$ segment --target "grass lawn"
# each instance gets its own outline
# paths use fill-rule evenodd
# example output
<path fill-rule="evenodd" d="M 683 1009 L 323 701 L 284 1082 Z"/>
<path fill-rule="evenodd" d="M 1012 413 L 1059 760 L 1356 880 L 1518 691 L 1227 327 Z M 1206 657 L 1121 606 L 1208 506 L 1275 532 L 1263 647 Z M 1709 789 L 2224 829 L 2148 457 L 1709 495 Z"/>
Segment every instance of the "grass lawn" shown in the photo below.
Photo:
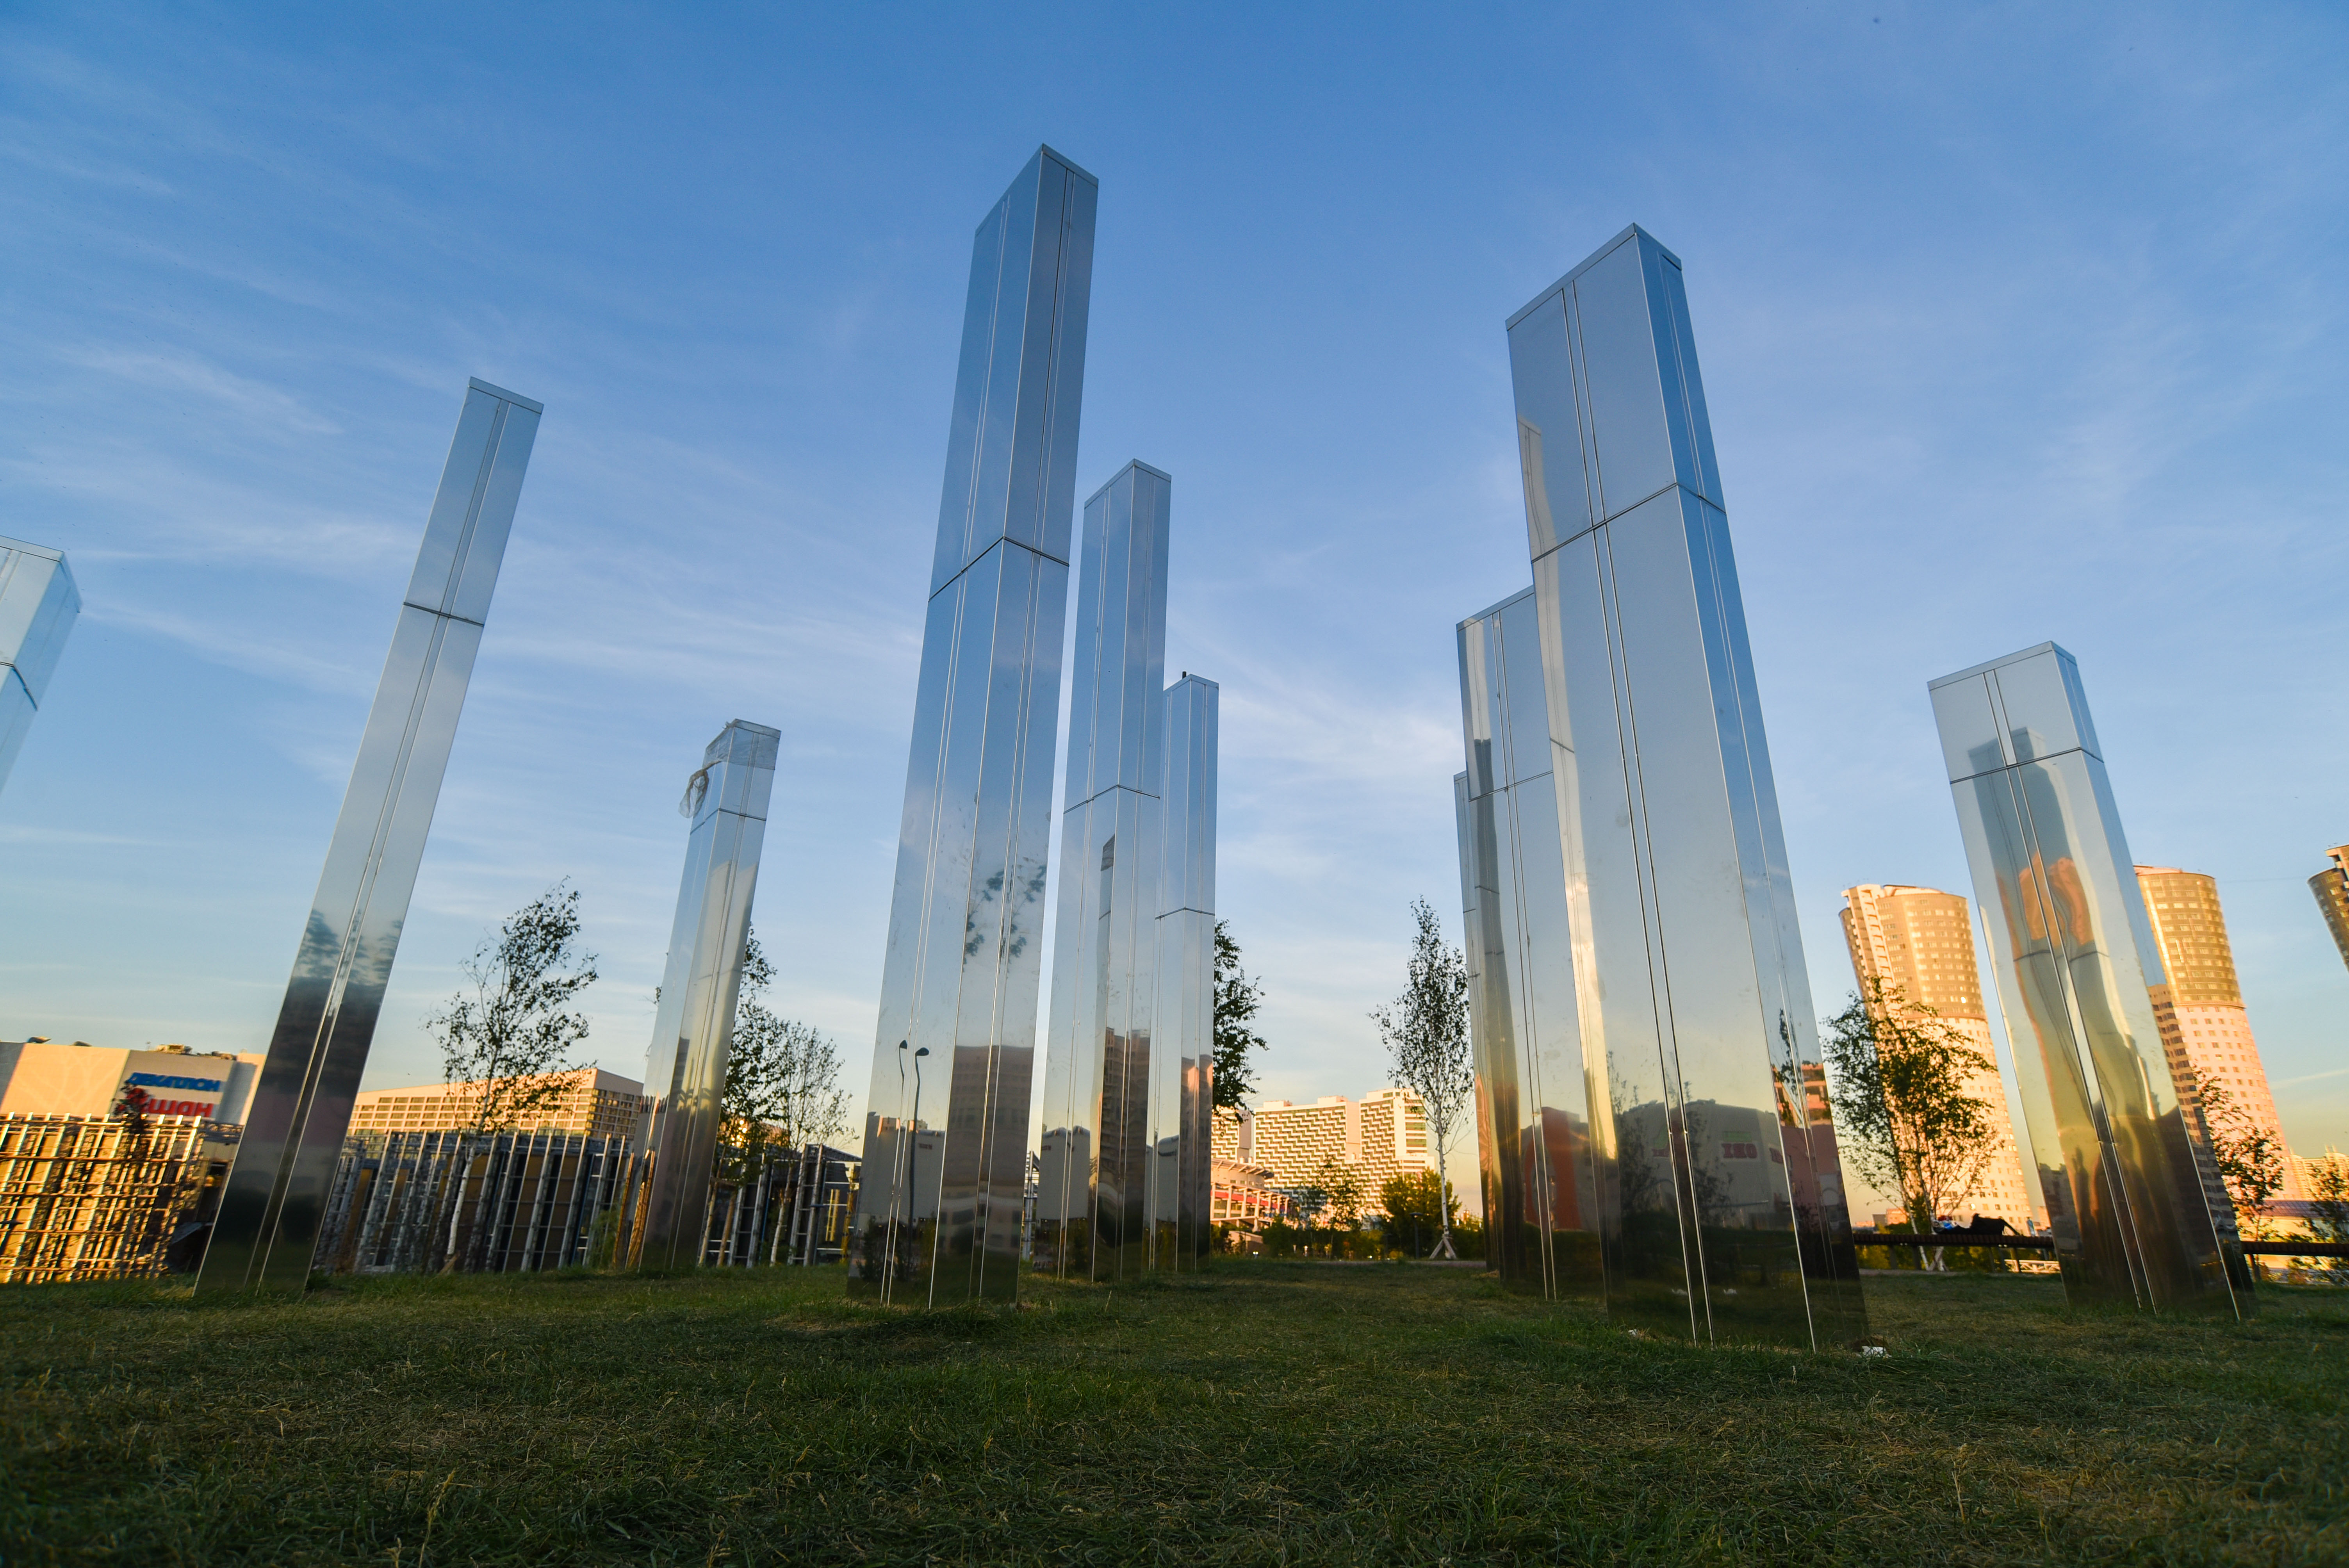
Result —
<path fill-rule="evenodd" d="M 1624 1562 L 2349 1562 L 2349 1293 L 2269 1290 L 2251 1326 L 2070 1315 L 2054 1283 L 2012 1276 L 1870 1277 L 1870 1310 L 1887 1357 L 1705 1350 L 1634 1338 L 1594 1315 L 1515 1297 L 1470 1270 L 1232 1261 L 1197 1283 L 1113 1290 L 1036 1284 L 1022 1309 L 916 1314 L 848 1305 L 838 1271 L 731 1273 L 665 1280 L 585 1275 L 366 1280 L 289 1304 L 191 1305 L 184 1287 L 92 1285 L 1 1289 L 0 1562 L 250 1563 Z"/>

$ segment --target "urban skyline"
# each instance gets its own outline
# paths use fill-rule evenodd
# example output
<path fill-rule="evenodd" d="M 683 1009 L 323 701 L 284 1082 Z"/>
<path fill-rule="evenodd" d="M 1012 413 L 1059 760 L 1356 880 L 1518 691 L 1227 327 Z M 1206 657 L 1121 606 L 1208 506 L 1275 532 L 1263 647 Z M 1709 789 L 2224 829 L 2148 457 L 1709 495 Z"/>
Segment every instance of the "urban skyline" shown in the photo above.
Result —
<path fill-rule="evenodd" d="M 2349 1140 L 2339 1029 L 2349 985 L 2302 884 L 2344 830 L 2304 783 L 2340 772 L 2289 720 L 2313 702 L 2328 544 L 2302 500 L 2321 443 L 2286 436 L 2312 398 L 2262 390 L 2345 356 L 2276 336 L 2264 311 L 2200 288 L 2220 276 L 2273 300 L 2328 253 L 2303 215 L 2336 199 L 2312 185 L 2283 201 L 2272 150 L 2307 133 L 2229 88 L 2205 151 L 2264 171 L 2241 190 L 2158 150 L 2204 34 L 2178 15 L 2142 22 L 2128 48 L 2062 28 L 2050 47 L 2115 96 L 2073 154 L 2048 160 L 2046 127 L 1991 125 L 1972 160 L 1936 163 L 1932 115 L 1878 97 L 1870 36 L 1804 22 L 1803 48 L 1839 113 L 1881 119 L 1895 155 L 1955 176 L 1940 212 L 1870 194 L 1850 216 L 1890 240 L 1828 248 L 1705 169 L 1720 127 L 1675 127 L 1676 173 L 1600 179 L 1558 207 L 1550 179 L 1479 170 L 1441 222 L 1389 254 L 1340 243 L 1355 212 L 1469 134 L 1442 127 L 1423 150 L 1385 134 L 1338 159 L 1309 130 L 1345 107 L 1319 85 L 1295 113 L 1242 110 L 1251 163 L 1309 175 L 1278 209 L 1196 135 L 1143 135 L 1053 87 L 1013 114 L 982 106 L 951 147 L 922 119 L 858 144 L 869 199 L 766 160 L 751 181 L 889 253 L 834 268 L 780 243 L 758 273 L 664 279 L 672 257 L 609 250 L 610 223 L 479 221 L 514 189 L 501 175 L 448 187 L 407 234 L 489 233 L 501 248 L 484 273 L 389 270 L 317 224 L 317 164 L 235 175 L 116 122 L 202 110 L 248 150 L 274 145 L 264 104 L 350 86 L 303 37 L 270 40 L 242 63 L 167 24 L 76 77 L 16 47 L 8 67 L 75 166 L 27 171 L 26 219 L 74 218 L 25 276 L 30 353 L 11 374 L 34 520 L 9 531 L 66 551 L 90 603 L 0 805 L 1 850 L 27 893 L 5 935 L 13 1034 L 255 1050 L 285 908 L 305 897 L 357 735 L 349 692 L 380 655 L 379 572 L 431 487 L 414 454 L 444 439 L 448 387 L 475 371 L 554 401 L 517 537 L 549 571 L 508 587 L 424 872 L 368 1082 L 414 1082 L 433 1065 L 420 1024 L 488 923 L 564 873 L 581 873 L 589 941 L 608 958 L 589 1056 L 636 1073 L 675 883 L 669 764 L 736 710 L 769 717 L 792 739 L 775 856 L 848 901 L 821 915 L 771 899 L 761 935 L 799 958 L 775 1000 L 852 1042 L 870 1031 L 882 914 L 869 861 L 895 824 L 863 798 L 913 687 L 903 547 L 927 530 L 926 469 L 960 294 L 931 284 L 973 190 L 1043 134 L 1132 190 L 1131 265 L 1098 320 L 1166 374 L 1096 376 L 1081 480 L 1141 449 L 1185 474 L 1201 530 L 1192 614 L 1170 625 L 1170 663 L 1217 670 L 1227 685 L 1225 913 L 1270 985 L 1266 1093 L 1305 1099 L 1355 1079 L 1376 1051 L 1360 1013 L 1392 990 L 1412 895 L 1448 903 L 1448 674 L 1411 637 L 1362 638 L 1319 607 L 1275 613 L 1333 538 L 1363 539 L 1335 581 L 1351 620 L 1437 627 L 1518 585 L 1506 551 L 1474 542 L 1514 524 L 1515 454 L 1492 434 L 1496 351 L 1478 336 L 1596 228 L 1637 215 L 1692 253 L 1747 259 L 1700 280 L 1719 439 L 1767 544 L 1742 559 L 1749 590 L 1787 611 L 1754 630 L 1811 961 L 1837 942 L 1837 889 L 1865 882 L 1963 887 L 1913 677 L 1973 656 L 1917 610 L 1980 580 L 1976 557 L 2008 531 L 2122 573 L 2116 603 L 2053 624 L 2036 583 L 1975 596 L 2016 642 L 2052 631 L 2096 661 L 2106 742 L 2135 755 L 2123 801 L 2147 857 L 2217 874 L 2279 1106 L 2295 1150 Z M 1400 332 L 1378 360 L 1315 364 L 1291 351 L 1330 323 L 1265 261 L 1375 297 Z M 2075 290 L 1991 289 L 1985 263 L 2035 222 L 2100 280 L 2085 315 Z M 719 411 L 682 419 L 606 373 L 659 344 L 723 387 Z M 2212 759 L 2162 749 L 2168 714 L 2227 691 L 2247 748 Z M 643 540 L 637 469 L 678 485 L 663 539 L 746 541 L 721 577 Z M 168 799 L 135 770 L 95 777 L 83 763 L 119 733 L 152 735 L 187 779 Z M 1958 77 L 2015 67 L 1982 32 L 1951 19 L 1923 26 Z M 127 315 L 86 315 L 84 278 L 170 308 L 160 341 Z M 1786 102 L 1715 61 L 1696 67 L 1741 114 L 1784 114 Z M 357 162 L 360 192 L 405 200 L 427 189 L 413 165 Z M 2190 583 L 2202 643 L 2189 663 L 2158 635 Z M 673 301 L 672 323 L 591 320 L 616 294 Z M 2145 235 L 2142 271 L 2116 284 L 2100 249 L 2116 228 Z M 2189 235 L 2133 218 L 2199 207 L 2240 216 Z M 659 614 L 612 614 L 610 581 L 648 581 Z M 792 313 L 700 312 L 750 281 Z M 1590 37 L 1597 60 L 1634 56 L 1655 36 L 1630 26 Z M 1878 519 L 1934 497 L 1887 559 Z M 2073 474 L 2120 473 L 2131 487 L 2122 512 Z M 94 37 L 31 25 L 70 59 L 98 58 Z M 2134 330 L 2197 300 L 2184 340 Z M 133 226 L 169 235 L 178 261 L 119 242 Z M 1411 542 L 1457 532 L 1464 554 L 1431 562 Z M 236 269 L 250 236 L 274 251 L 275 273 Z M 1506 93 L 1473 123 L 1532 125 Z M 1778 323 L 1834 324 L 1795 355 Z M 2101 173 L 2115 160 L 2152 183 L 2132 197 Z M 543 93 L 522 111 L 539 126 L 570 123 Z M 1820 625 L 1869 658 L 1824 657 Z M 1804 130 L 1805 156 L 1838 157 L 1824 130 Z M 322 160 L 365 139 L 324 129 Z M 2019 211 L 2007 160 L 2035 172 Z M 2270 81 L 2301 67 L 2253 46 Z M 823 117 L 793 108 L 779 146 Z M 769 366 L 730 356 L 746 329 Z M 2266 234 L 2249 262 L 2225 233 Z"/>

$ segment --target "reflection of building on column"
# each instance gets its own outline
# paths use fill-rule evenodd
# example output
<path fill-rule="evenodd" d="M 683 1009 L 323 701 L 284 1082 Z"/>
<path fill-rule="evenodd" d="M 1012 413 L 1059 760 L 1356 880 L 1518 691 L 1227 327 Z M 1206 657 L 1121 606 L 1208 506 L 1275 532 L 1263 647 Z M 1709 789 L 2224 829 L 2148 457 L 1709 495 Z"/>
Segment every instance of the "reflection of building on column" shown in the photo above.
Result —
<path fill-rule="evenodd" d="M 1958 1213 L 1938 1217 L 1963 1221 L 1971 1214 L 1994 1215 L 2021 1229 L 2036 1229 L 2013 1128 L 2012 1109 L 1996 1066 L 1997 1055 L 1982 991 L 1968 903 L 1961 895 L 1919 886 L 1864 884 L 1846 890 L 1842 920 L 1856 978 L 1864 995 L 1874 980 L 1897 988 L 1909 1003 L 1930 1009 L 1993 1064 L 1970 1086 L 1971 1092 L 1990 1105 L 1997 1141 L 1971 1191 L 1957 1196 Z"/>
<path fill-rule="evenodd" d="M 2345 965 L 2349 965 L 2349 845 L 2336 845 L 2326 852 L 2333 864 L 2310 879 L 2310 884 L 2333 937 Z"/>
<path fill-rule="evenodd" d="M 1217 1112 L 1214 1150 L 1218 1159 L 1243 1161 L 1270 1170 L 1274 1187 L 1295 1189 L 1313 1180 L 1326 1161 L 1351 1168 L 1361 1181 L 1366 1213 L 1379 1212 L 1380 1188 L 1393 1176 L 1433 1171 L 1423 1102 L 1408 1089 L 1387 1087 L 1360 1099 L 1327 1096 L 1308 1106 L 1283 1100 L 1266 1101 L 1237 1119 L 1228 1112 Z"/>
<path fill-rule="evenodd" d="M 2294 1202 L 2304 1197 L 2299 1173 L 2288 1153 L 2280 1119 L 2248 1020 L 2214 878 L 2174 868 L 2140 866 L 2135 868 L 2147 913 L 2168 972 L 2168 984 L 2149 985 L 2157 1024 L 2181 1099 L 2199 1106 L 2192 1085 L 2195 1078 L 2219 1084 L 2240 1113 L 2272 1137 L 2284 1171 L 2279 1199 Z"/>

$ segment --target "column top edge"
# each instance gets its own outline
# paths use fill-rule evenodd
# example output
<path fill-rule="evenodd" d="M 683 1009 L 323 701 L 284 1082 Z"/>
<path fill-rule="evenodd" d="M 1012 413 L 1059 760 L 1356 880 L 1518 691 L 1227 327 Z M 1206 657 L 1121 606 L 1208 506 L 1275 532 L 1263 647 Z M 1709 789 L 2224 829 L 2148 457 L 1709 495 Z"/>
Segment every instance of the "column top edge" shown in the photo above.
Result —
<path fill-rule="evenodd" d="M 1089 509 L 1093 502 L 1116 486 L 1118 482 L 1131 471 L 1137 470 L 1153 476 L 1171 487 L 1171 475 L 1137 459 L 1130 460 L 1117 469 L 1085 500 L 1084 506 Z"/>
<path fill-rule="evenodd" d="M 2061 659 L 2076 664 L 2076 660 L 2064 648 L 2052 640 L 1928 681 L 1929 692 L 1956 683 L 1982 676 L 1992 670 L 2051 653 Z"/>
<path fill-rule="evenodd" d="M 1636 237 L 1643 239 L 1675 267 L 1685 271 L 1679 257 L 1634 221 L 1556 281 L 1539 292 L 1522 307 L 1507 318 L 1506 327 L 1512 329 L 1528 315 L 1625 242 Z"/>
<path fill-rule="evenodd" d="M 1072 174 L 1097 188 L 1099 183 L 1097 177 L 1047 143 L 1039 143 L 1039 154 L 1060 164 Z"/>
<path fill-rule="evenodd" d="M 61 564 L 65 562 L 65 554 L 61 550 L 7 536 L 0 536 L 0 550 L 14 550 L 53 561 Z"/>
<path fill-rule="evenodd" d="M 1171 693 L 1182 686 L 1195 686 L 1219 692 L 1219 683 L 1210 678 L 1185 671 L 1181 674 L 1176 682 L 1171 683 L 1165 689 Z"/>
<path fill-rule="evenodd" d="M 543 415 L 543 404 L 511 391 L 475 377 L 469 378 L 469 389 L 481 391 L 539 415 Z"/>
<path fill-rule="evenodd" d="M 1532 597 L 1536 591 L 1534 585 L 1529 585 L 1471 615 L 1461 619 L 1456 624 L 1456 629 L 1464 629 L 1473 623 L 1485 621 L 1520 601 Z"/>

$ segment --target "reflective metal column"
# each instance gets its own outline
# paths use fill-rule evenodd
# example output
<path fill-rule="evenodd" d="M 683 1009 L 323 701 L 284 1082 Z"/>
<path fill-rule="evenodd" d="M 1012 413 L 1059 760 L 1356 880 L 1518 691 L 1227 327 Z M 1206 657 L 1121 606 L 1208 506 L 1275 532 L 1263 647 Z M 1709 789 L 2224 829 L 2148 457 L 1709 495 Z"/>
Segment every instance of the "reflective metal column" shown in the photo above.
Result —
<path fill-rule="evenodd" d="M 852 1291 L 922 1304 L 1016 1295 L 1062 635 L 1097 181 L 1046 148 L 1040 150 L 979 227 L 976 242 L 913 735 L 849 1274 Z"/>
<path fill-rule="evenodd" d="M 1162 702 L 1171 480 L 1161 471 L 1133 461 L 1091 498 L 1084 509 L 1052 998 L 1040 1152 L 1035 1264 L 1062 1277 L 1114 1279 L 1148 1265 L 1150 1250 L 1147 1202 L 1154 1149 L 1151 1083 L 1164 732 Z"/>
<path fill-rule="evenodd" d="M 78 589 L 62 552 L 0 536 L 0 787 L 5 785 L 82 604 Z"/>
<path fill-rule="evenodd" d="M 1573 965 L 1575 928 L 1554 770 L 1536 594 L 1530 588 L 1458 626 L 1464 722 L 1469 769 L 1458 781 L 1465 945 L 1470 965 L 1472 1029 L 1479 1098 L 1479 1138 L 1488 1258 L 1503 1279 L 1554 1296 L 1598 1297 L 1604 1292 L 1600 1261 L 1601 1200 Z M 1633 1180 L 1651 1179 L 1653 1161 L 1642 1161 Z"/>
<path fill-rule="evenodd" d="M 2193 1130 L 2182 1113 L 2154 1017 L 2147 984 L 2166 984 L 2166 966 L 2148 922 L 2074 658 L 2050 642 L 1929 683 L 1931 698 L 2012 1043 L 2027 1128 L 2067 1292 L 2071 1299 L 2249 1314 L 2252 1301 L 2230 1214 L 2211 1212 L 2199 1179 Z"/>
<path fill-rule="evenodd" d="M 1153 1014 L 1158 1049 L 1153 1069 L 1149 1117 L 1153 1155 L 1148 1181 L 1152 1265 L 1160 1269 L 1194 1270 L 1210 1249 L 1214 1072 L 1214 928 L 1219 686 L 1187 672 L 1163 694 L 1164 820 L 1155 928 L 1157 1001 Z"/>
<path fill-rule="evenodd" d="M 1511 357 L 1568 906 L 1580 1031 L 1593 1094 L 1591 1138 L 1602 1159 L 1602 1247 L 1609 1309 L 1697 1339 L 1847 1345 L 1865 1330 L 1854 1253 L 1755 685 L 1678 259 L 1635 225 L 1510 318 Z"/>
<path fill-rule="evenodd" d="M 200 1276 L 201 1290 L 274 1284 L 297 1289 L 306 1281 L 322 1211 L 367 1058 L 543 407 L 540 404 L 472 379 L 306 924 Z"/>
<path fill-rule="evenodd" d="M 631 1266 L 662 1269 L 690 1266 L 702 1261 L 722 1099 L 759 863 L 779 747 L 780 731 L 738 719 L 730 723 L 707 748 L 703 766 L 688 779 L 680 810 L 691 820 L 686 859 L 644 1082 L 648 1102 L 637 1131 L 638 1164 L 631 1181 L 627 1259 Z"/>

